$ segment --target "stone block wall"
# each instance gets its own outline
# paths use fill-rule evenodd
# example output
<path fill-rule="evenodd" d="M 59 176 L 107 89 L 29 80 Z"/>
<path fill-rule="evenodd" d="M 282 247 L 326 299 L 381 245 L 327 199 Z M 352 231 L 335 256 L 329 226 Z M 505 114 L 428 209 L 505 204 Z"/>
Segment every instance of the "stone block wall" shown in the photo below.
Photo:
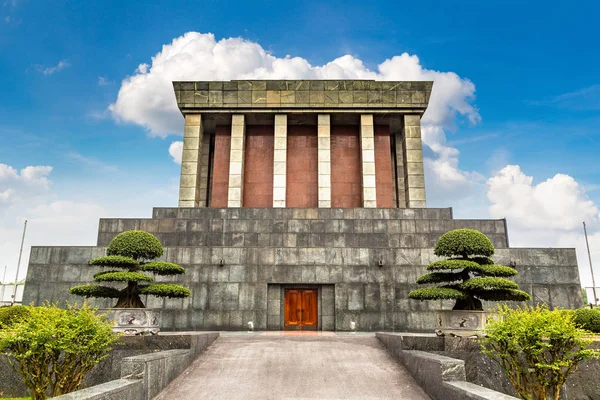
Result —
<path fill-rule="evenodd" d="M 452 307 L 452 302 L 423 302 L 407 299 L 408 292 L 417 286 L 414 281 L 425 272 L 425 266 L 434 260 L 433 247 L 440 236 L 449 230 L 464 227 L 478 229 L 490 237 L 497 249 L 495 260 L 506 265 L 514 264 L 519 273 L 516 281 L 538 301 L 544 301 L 553 306 L 572 308 L 582 306 L 579 277 L 574 249 L 508 249 L 505 220 L 454 220 L 450 209 L 259 209 L 157 208 L 150 219 L 100 219 L 97 247 L 32 247 L 23 302 L 57 301 L 61 304 L 83 300 L 68 294 L 68 288 L 76 284 L 90 283 L 97 269 L 87 266 L 89 259 L 103 255 L 105 247 L 116 234 L 131 229 L 141 229 L 155 234 L 165 246 L 164 260 L 182 264 L 187 274 L 176 277 L 158 277 L 157 281 L 181 283 L 191 289 L 192 295 L 186 299 L 145 299 L 146 307 L 163 309 L 161 326 L 166 330 L 244 330 L 248 321 L 253 321 L 256 329 L 280 329 L 276 322 L 280 311 L 282 287 L 302 285 L 321 288 L 321 329 L 349 330 L 351 321 L 355 322 L 358 330 L 426 331 L 434 329 L 433 310 Z M 113 300 L 93 300 L 98 307 L 110 307 Z"/>

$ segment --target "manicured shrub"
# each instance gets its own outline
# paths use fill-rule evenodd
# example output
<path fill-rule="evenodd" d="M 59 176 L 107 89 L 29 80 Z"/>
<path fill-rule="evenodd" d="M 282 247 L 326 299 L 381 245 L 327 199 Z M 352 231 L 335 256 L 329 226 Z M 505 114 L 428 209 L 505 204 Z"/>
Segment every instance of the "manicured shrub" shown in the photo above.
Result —
<path fill-rule="evenodd" d="M 96 285 L 81 285 L 70 288 L 70 293 L 88 298 L 118 298 L 115 308 L 145 308 L 140 296 L 141 294 L 172 298 L 177 297 L 186 297 L 190 296 L 190 291 L 182 286 L 174 284 L 151 283 L 155 280 L 144 272 L 156 275 L 176 275 L 185 273 L 184 267 L 173 263 L 154 261 L 152 260 L 163 255 L 163 248 L 158 238 L 147 232 L 134 230 L 121 233 L 113 238 L 107 248 L 107 255 L 90 261 L 89 265 L 116 269 L 103 270 L 94 274 L 94 280 L 98 282 L 127 282 L 127 287 L 121 290 L 110 286 Z"/>
<path fill-rule="evenodd" d="M 491 257 L 494 253 L 494 247 L 489 238 L 480 232 L 470 229 L 456 229 L 441 236 L 434 249 L 434 254 L 438 256 L 450 257 L 450 259 L 442 260 L 431 263 L 427 268 L 430 272 L 417 279 L 417 284 L 437 284 L 437 287 L 422 288 L 411 291 L 408 296 L 413 299 L 422 300 L 435 300 L 452 299 L 456 300 L 454 310 L 483 310 L 482 300 L 493 301 L 524 301 L 532 299 L 527 293 L 518 289 L 518 284 L 505 278 L 516 275 L 517 271 L 513 268 L 495 264 Z"/>
<path fill-rule="evenodd" d="M 600 309 L 598 308 L 595 309 L 585 308 L 574 310 L 574 317 L 575 323 L 582 328 L 586 330 L 590 331 L 594 333 L 600 333 Z"/>
<path fill-rule="evenodd" d="M 67 309 L 62 309 L 55 306 L 28 307 L 28 317 L 12 324 L 8 328 L 0 330 L 0 353 L 7 357 L 10 364 L 22 377 L 34 400 L 46 399 L 48 394 L 53 397 L 74 391 L 79 387 L 86 373 L 106 356 L 119 335 L 112 332 L 112 323 L 106 320 L 106 316 L 98 314 L 85 304 L 80 308 L 71 307 Z"/>
<path fill-rule="evenodd" d="M 162 256 L 163 252 L 163 247 L 159 240 L 153 235 L 147 232 L 138 230 L 133 230 L 129 231 L 123 232 L 114 237 L 107 247 L 107 256 L 117 256 L 128 257 L 137 260 L 151 260 Z"/>
<path fill-rule="evenodd" d="M 19 305 L 0 307 L 0 329 L 4 329 L 10 327 L 14 323 L 21 321 L 27 317 L 29 313 L 29 308 L 25 306 Z"/>
<path fill-rule="evenodd" d="M 547 306 L 526 307 L 513 309 L 505 305 L 499 307 L 497 317 L 487 324 L 485 330 L 486 336 L 481 339 L 482 351 L 498 363 L 507 375 L 520 398 L 536 400 L 559 399 L 561 389 L 569 375 L 576 371 L 579 362 L 586 359 L 600 357 L 600 350 L 590 348 L 591 340 L 585 337 L 589 333 L 578 327 L 574 319 L 573 313 L 568 310 L 548 310 Z"/>

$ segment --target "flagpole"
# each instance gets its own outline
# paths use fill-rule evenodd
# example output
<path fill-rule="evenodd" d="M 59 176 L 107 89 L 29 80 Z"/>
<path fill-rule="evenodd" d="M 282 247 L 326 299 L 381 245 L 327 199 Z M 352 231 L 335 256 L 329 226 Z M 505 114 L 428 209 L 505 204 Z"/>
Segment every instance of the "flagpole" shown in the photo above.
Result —
<path fill-rule="evenodd" d="M 6 282 L 6 276 L 7 266 L 5 265 L 2 282 L 2 293 L 0 296 L 0 303 L 3 302 L 5 290 Z"/>
<path fill-rule="evenodd" d="M 584 232 L 586 243 L 589 261 L 590 269 L 592 280 L 594 301 L 594 305 L 597 305 L 596 287 L 595 282 L 594 273 L 592 265 L 592 261 L 591 256 L 588 239 L 585 220 L 583 223 Z"/>
<path fill-rule="evenodd" d="M 22 255 L 24 241 L 26 230 L 27 224 L 27 220 L 24 221 L 24 226 L 22 239 L 20 249 L 18 261 L 17 266 L 16 276 L 15 278 L 14 289 L 12 298 L 11 305 L 16 301 L 16 296 L 18 285 L 18 279 L 20 266 Z"/>

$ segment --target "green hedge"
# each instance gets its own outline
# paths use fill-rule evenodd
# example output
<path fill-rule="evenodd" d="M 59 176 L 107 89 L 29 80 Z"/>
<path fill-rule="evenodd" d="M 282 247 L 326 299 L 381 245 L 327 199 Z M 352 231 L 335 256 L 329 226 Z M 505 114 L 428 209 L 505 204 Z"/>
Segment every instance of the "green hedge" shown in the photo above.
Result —
<path fill-rule="evenodd" d="M 0 329 L 8 328 L 11 325 L 24 319 L 28 316 L 30 312 L 28 306 L 16 305 L 10 306 L 0 307 Z"/>
<path fill-rule="evenodd" d="M 94 280 L 100 282 L 152 282 L 153 278 L 149 276 L 139 272 L 109 271 L 105 271 L 94 274 Z"/>
<path fill-rule="evenodd" d="M 121 291 L 115 288 L 98 285 L 81 285 L 70 288 L 69 291 L 72 294 L 82 296 L 88 298 L 119 298 L 121 294 Z"/>
<path fill-rule="evenodd" d="M 595 333 L 600 333 L 600 308 L 593 309 L 587 308 L 581 308 L 573 311 L 574 315 L 574 319 L 577 324 L 582 328 Z"/>
<path fill-rule="evenodd" d="M 187 297 L 191 294 L 190 290 L 182 286 L 174 284 L 152 284 L 141 288 L 140 292 L 141 294 L 152 295 L 160 297 L 177 298 L 182 298 Z"/>
<path fill-rule="evenodd" d="M 136 230 L 131 230 L 119 234 L 112 239 L 107 248 L 107 256 L 115 255 L 129 257 L 138 260 L 151 260 L 159 257 L 163 255 L 163 248 L 159 240 L 152 234 L 144 231 Z"/>
<path fill-rule="evenodd" d="M 410 292 L 408 296 L 409 298 L 417 300 L 455 300 L 464 299 L 468 298 L 468 295 L 456 289 L 445 287 L 432 287 L 430 288 L 424 288 L 416 289 Z"/>
<path fill-rule="evenodd" d="M 139 262 L 134 259 L 130 257 L 121 256 L 117 255 L 113 255 L 109 256 L 105 256 L 94 259 L 89 262 L 89 265 L 96 266 L 108 267 L 125 268 L 129 268 L 134 267 L 139 265 Z"/>
<path fill-rule="evenodd" d="M 143 265 L 140 269 L 143 271 L 155 273 L 157 275 L 177 275 L 185 273 L 185 269 L 180 265 L 168 262 L 151 262 Z"/>
<path fill-rule="evenodd" d="M 488 237 L 479 231 L 471 229 L 456 229 L 446 233 L 439 238 L 434 250 L 434 254 L 441 257 L 470 256 L 480 256 L 489 257 L 494 254 L 494 246 Z"/>

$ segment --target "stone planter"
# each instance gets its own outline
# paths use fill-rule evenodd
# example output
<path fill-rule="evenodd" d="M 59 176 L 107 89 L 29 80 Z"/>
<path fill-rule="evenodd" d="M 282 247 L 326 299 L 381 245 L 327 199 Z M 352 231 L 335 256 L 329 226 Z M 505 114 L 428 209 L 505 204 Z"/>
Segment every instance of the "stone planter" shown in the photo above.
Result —
<path fill-rule="evenodd" d="M 484 327 L 492 313 L 487 311 L 461 310 L 440 310 L 436 312 L 436 328 L 435 332 L 439 336 L 449 335 L 462 337 L 475 336 L 481 335 Z"/>
<path fill-rule="evenodd" d="M 160 329 L 160 310 L 156 310 L 143 308 L 113 308 L 111 309 L 100 309 L 99 311 L 108 315 L 108 318 L 115 321 L 113 331 L 127 335 L 157 335 Z"/>

